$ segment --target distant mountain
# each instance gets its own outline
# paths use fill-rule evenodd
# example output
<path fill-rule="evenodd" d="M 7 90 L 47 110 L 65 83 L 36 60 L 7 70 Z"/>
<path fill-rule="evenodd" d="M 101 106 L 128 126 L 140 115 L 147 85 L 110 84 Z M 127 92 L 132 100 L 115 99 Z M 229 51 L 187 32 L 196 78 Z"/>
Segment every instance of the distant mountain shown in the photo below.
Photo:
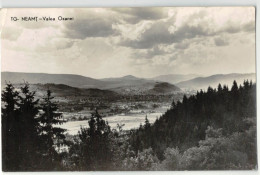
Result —
<path fill-rule="evenodd" d="M 115 92 L 108 90 L 103 90 L 94 88 L 84 89 L 73 87 L 67 85 L 61 84 L 51 84 L 47 83 L 49 84 L 32 84 L 31 83 L 30 88 L 32 91 L 36 91 L 36 96 L 43 97 L 41 96 L 46 95 L 46 92 L 49 88 L 55 97 L 78 96 L 82 96 L 95 97 L 114 97 L 120 95 Z M 24 84 L 15 84 L 15 87 L 18 88 Z"/>
<path fill-rule="evenodd" d="M 230 74 L 218 74 L 206 77 L 200 77 L 192 79 L 187 81 L 183 81 L 176 84 L 178 87 L 183 88 L 194 89 L 198 90 L 201 89 L 205 90 L 210 86 L 214 88 L 216 88 L 217 87 L 219 83 L 223 85 L 224 84 L 228 85 L 228 87 L 231 87 L 233 83 L 234 80 L 236 80 L 238 84 L 242 84 L 244 80 L 252 80 L 254 83 L 256 80 L 256 75 L 255 73 L 243 74 L 234 73 Z"/>
<path fill-rule="evenodd" d="M 79 75 L 67 74 L 58 74 L 36 73 L 29 73 L 9 72 L 1 72 L 1 77 L 2 75 L 1 84 L 4 85 L 6 80 L 8 83 L 9 81 L 14 84 L 19 84 L 24 82 L 25 81 L 29 83 L 30 84 L 49 84 L 47 83 L 62 84 L 67 85 L 72 87 L 83 88 L 91 88 L 108 89 L 121 87 L 132 86 L 138 86 L 138 87 L 142 86 L 147 83 L 151 83 L 153 84 L 156 82 L 152 80 L 147 80 L 142 78 L 138 78 L 131 75 L 126 76 L 117 78 L 94 79 L 92 78 Z"/>
<path fill-rule="evenodd" d="M 108 92 L 114 92 L 124 94 L 137 94 L 146 93 L 150 90 L 154 88 L 154 93 L 158 93 L 160 88 L 155 86 L 158 86 L 156 80 L 149 80 L 142 78 L 135 77 L 131 75 L 129 75 L 122 77 L 115 78 L 95 79 L 78 75 L 66 74 L 56 74 L 34 73 L 29 73 L 7 72 L 1 72 L 2 80 L 1 78 L 2 87 L 6 82 L 10 82 L 14 84 L 20 84 L 25 81 L 33 85 L 37 86 L 37 88 L 44 88 L 44 85 L 54 89 L 54 91 L 61 92 L 66 92 L 66 90 L 68 94 L 75 94 L 79 93 L 84 94 L 92 92 L 94 94 L 98 92 L 98 89 L 104 90 L 108 90 Z M 165 88 L 169 88 L 168 90 L 160 89 L 166 92 L 174 91 L 175 89 L 170 87 L 163 87 Z M 79 90 L 78 88 L 88 89 L 88 91 Z M 104 93 L 104 91 L 100 91 L 100 93 Z"/>
<path fill-rule="evenodd" d="M 189 80 L 200 76 L 196 74 L 189 74 L 185 75 L 181 74 L 169 74 L 167 75 L 161 75 L 156 77 L 150 78 L 153 80 L 164 82 L 168 82 L 172 84 L 175 84 L 179 82 Z"/>
<path fill-rule="evenodd" d="M 132 75 L 126 75 L 128 76 L 119 77 L 109 78 L 104 78 L 99 80 L 104 81 L 130 81 L 128 80 L 132 81 L 139 80 L 143 78 L 139 78 Z"/>
<path fill-rule="evenodd" d="M 68 74 L 57 74 L 37 73 L 28 73 L 8 72 L 2 72 L 1 75 L 1 85 L 5 84 L 5 81 L 9 82 L 9 81 L 14 84 L 19 84 L 24 82 L 25 81 L 29 83 L 30 84 L 43 84 L 52 83 L 59 84 L 63 84 L 74 87 L 83 88 L 96 88 L 102 86 L 107 83 L 91 78 L 78 75 Z"/>
<path fill-rule="evenodd" d="M 128 75 L 126 76 L 114 78 L 109 78 L 99 79 L 100 81 L 109 82 L 110 84 L 105 87 L 108 89 L 116 88 L 129 87 L 134 87 L 141 88 L 145 86 L 143 85 L 154 85 L 155 83 L 155 81 L 154 80 L 150 80 L 142 78 L 140 78 L 130 75 Z"/>
<path fill-rule="evenodd" d="M 174 85 L 170 84 L 166 82 L 162 82 L 164 83 L 156 83 L 154 87 L 148 91 L 151 94 L 167 94 L 177 92 L 177 91 L 181 91 L 182 90 L 178 87 Z"/>
<path fill-rule="evenodd" d="M 144 84 L 141 86 L 129 86 L 121 87 L 110 89 L 111 90 L 121 94 L 130 95 L 140 95 L 149 94 L 153 95 L 168 94 L 172 94 L 178 92 L 182 91 L 181 90 L 180 88 L 176 86 L 166 82 L 154 82 L 152 83 L 148 83 Z"/>

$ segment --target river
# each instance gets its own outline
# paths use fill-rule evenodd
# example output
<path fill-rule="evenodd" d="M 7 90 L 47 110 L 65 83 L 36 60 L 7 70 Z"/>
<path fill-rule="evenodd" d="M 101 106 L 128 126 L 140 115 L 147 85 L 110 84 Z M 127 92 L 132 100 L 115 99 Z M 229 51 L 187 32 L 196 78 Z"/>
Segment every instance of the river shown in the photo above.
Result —
<path fill-rule="evenodd" d="M 116 129 L 117 128 L 117 124 L 124 124 L 123 129 L 124 130 L 128 130 L 132 129 L 137 128 L 141 125 L 139 124 L 144 124 L 145 120 L 145 116 L 147 115 L 147 117 L 150 123 L 154 123 L 157 117 L 158 118 L 164 113 L 158 112 L 154 112 L 156 113 L 138 114 L 131 114 L 123 115 L 125 114 L 120 115 L 116 115 L 103 118 L 106 121 L 108 121 L 108 123 L 111 127 L 112 129 L 114 128 Z M 58 126 L 65 129 L 67 129 L 67 133 L 72 135 L 76 135 L 80 129 L 80 127 L 87 127 L 88 125 L 88 120 L 83 120 L 85 121 L 69 121 L 61 125 Z"/>

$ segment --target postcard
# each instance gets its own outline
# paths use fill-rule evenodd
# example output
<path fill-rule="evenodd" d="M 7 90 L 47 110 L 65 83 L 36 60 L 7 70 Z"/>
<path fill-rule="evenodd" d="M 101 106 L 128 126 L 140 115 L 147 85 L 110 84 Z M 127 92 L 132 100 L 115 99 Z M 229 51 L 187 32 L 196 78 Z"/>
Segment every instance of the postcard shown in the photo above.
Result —
<path fill-rule="evenodd" d="M 7 172 L 77 171 L 155 171 L 218 170 L 257 170 L 256 103 L 256 52 L 255 7 L 142 7 L 118 8 L 1 8 L 1 91 L 2 171 Z"/>

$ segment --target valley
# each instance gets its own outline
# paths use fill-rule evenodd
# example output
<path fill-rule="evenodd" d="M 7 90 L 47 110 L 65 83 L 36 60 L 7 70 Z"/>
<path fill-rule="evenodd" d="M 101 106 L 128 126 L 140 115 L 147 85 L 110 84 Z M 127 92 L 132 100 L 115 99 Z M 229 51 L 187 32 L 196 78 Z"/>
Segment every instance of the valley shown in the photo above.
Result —
<path fill-rule="evenodd" d="M 238 74 L 216 75 L 209 77 L 198 77 L 194 74 L 184 75 L 172 75 L 159 76 L 152 79 L 137 78 L 131 75 L 115 78 L 95 79 L 78 75 L 56 74 L 39 74 L 2 72 L 2 89 L 4 86 L 4 82 L 7 80 L 13 83 L 17 91 L 25 84 L 20 82 L 23 80 L 30 84 L 30 90 L 35 92 L 35 97 L 42 102 L 47 90 L 51 90 L 55 102 L 63 116 L 61 120 L 66 121 L 61 127 L 67 130 L 67 134 L 73 135 L 77 134 L 81 126 L 87 126 L 92 114 L 96 110 L 113 129 L 117 129 L 119 123 L 124 130 L 128 130 L 138 128 L 140 124 L 144 124 L 145 116 L 152 123 L 168 110 L 171 108 L 172 101 L 182 101 L 184 94 L 188 97 L 195 94 L 200 88 L 204 90 L 210 84 L 214 89 L 219 83 L 232 84 L 233 79 L 237 79 L 240 84 L 245 79 L 249 79 L 255 81 L 255 74 Z M 171 82 L 179 82 L 175 85 Z"/>

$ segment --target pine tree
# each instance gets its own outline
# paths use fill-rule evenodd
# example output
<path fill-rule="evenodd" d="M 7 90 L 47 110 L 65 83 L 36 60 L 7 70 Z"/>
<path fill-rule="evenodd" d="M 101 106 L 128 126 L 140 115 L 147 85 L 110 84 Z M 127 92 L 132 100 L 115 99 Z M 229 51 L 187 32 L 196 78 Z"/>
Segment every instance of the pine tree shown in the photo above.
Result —
<path fill-rule="evenodd" d="M 234 79 L 233 85 L 231 89 L 231 93 L 232 91 L 233 93 L 238 91 L 238 86 L 236 81 Z"/>
<path fill-rule="evenodd" d="M 147 115 L 146 114 L 145 121 L 145 125 L 144 126 L 145 130 L 149 129 L 151 125 L 149 122 L 148 117 L 147 119 Z"/>
<path fill-rule="evenodd" d="M 66 130 L 59 127 L 55 127 L 55 125 L 59 125 L 63 123 L 64 122 L 60 119 L 62 118 L 62 113 L 58 112 L 57 113 L 58 108 L 57 104 L 56 104 L 52 102 L 53 96 L 51 96 L 51 91 L 47 89 L 47 95 L 44 99 L 44 101 L 41 107 L 42 111 L 43 109 L 43 115 L 42 113 L 39 120 L 42 126 L 41 131 L 41 135 L 43 144 L 45 148 L 46 152 L 45 156 L 47 157 L 49 161 L 48 163 L 49 163 L 47 168 L 52 168 L 50 167 L 54 166 L 54 161 L 56 160 L 57 162 L 58 158 L 58 155 L 56 149 L 55 151 L 55 147 L 58 148 L 63 144 L 65 140 L 65 136 L 64 133 Z"/>
<path fill-rule="evenodd" d="M 219 83 L 218 87 L 218 91 L 219 93 L 222 92 L 223 89 L 220 83 Z"/>
<path fill-rule="evenodd" d="M 110 166 L 112 162 L 112 154 L 110 146 L 110 137 L 111 131 L 110 127 L 107 122 L 104 121 L 96 109 L 95 113 L 92 114 L 91 118 L 88 123 L 89 123 L 89 128 L 81 128 L 80 132 L 79 133 L 79 137 L 81 141 L 79 147 L 80 147 L 80 151 L 81 152 L 77 153 L 79 156 L 79 169 L 82 170 L 104 170 L 109 169 Z"/>
<path fill-rule="evenodd" d="M 18 156 L 19 168 L 21 170 L 27 171 L 38 170 L 40 165 L 41 165 L 41 161 L 39 160 L 41 156 L 39 130 L 40 132 L 40 125 L 38 121 L 38 114 L 39 110 L 38 105 L 39 100 L 35 100 L 35 92 L 30 92 L 29 87 L 30 86 L 26 83 L 22 88 L 21 86 L 21 94 L 17 97 L 19 97 L 18 109 L 19 115 L 19 125 L 18 123 L 19 137 L 18 142 L 19 148 L 17 151 Z"/>
<path fill-rule="evenodd" d="M 18 169 L 17 154 L 16 154 L 18 149 L 19 143 L 18 144 L 19 135 L 18 124 L 19 126 L 18 119 L 17 107 L 18 99 L 18 92 L 14 90 L 14 88 L 12 84 L 8 83 L 2 93 L 2 97 L 1 97 L 3 105 L 2 106 L 2 163 L 3 171 L 14 171 Z"/>
<path fill-rule="evenodd" d="M 171 109 L 174 109 L 176 106 L 176 104 L 174 100 L 173 100 L 171 105 Z"/>

